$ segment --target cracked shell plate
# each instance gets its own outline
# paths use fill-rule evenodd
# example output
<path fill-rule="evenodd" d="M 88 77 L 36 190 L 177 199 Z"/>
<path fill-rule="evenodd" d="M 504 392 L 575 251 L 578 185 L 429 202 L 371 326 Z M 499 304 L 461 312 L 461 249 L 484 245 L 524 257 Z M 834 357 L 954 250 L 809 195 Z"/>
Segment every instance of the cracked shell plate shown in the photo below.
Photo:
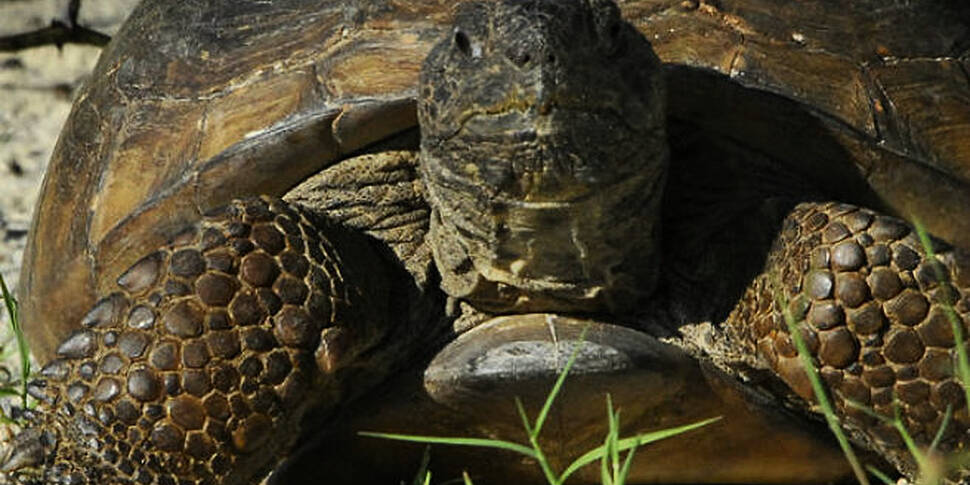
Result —
<path fill-rule="evenodd" d="M 450 20 L 451 6 L 428 0 L 287 1 L 251 4 L 227 0 L 173 4 L 149 0 L 139 6 L 104 52 L 90 82 L 81 91 L 58 142 L 41 193 L 25 257 L 20 290 L 23 321 L 37 356 L 45 361 L 75 323 L 126 267 L 230 199 L 255 194 L 281 195 L 303 179 L 368 144 L 415 125 L 414 88 L 422 58 Z M 970 248 L 970 77 L 970 5 L 917 0 L 900 5 L 868 0 L 847 5 L 837 0 L 814 0 L 786 6 L 763 0 L 634 0 L 621 3 L 624 16 L 641 30 L 670 68 L 671 115 L 746 143 L 791 166 L 830 195 L 922 219 L 932 232 L 958 246 Z M 860 195 L 858 187 L 840 182 L 847 176 L 862 177 L 872 192 Z"/>

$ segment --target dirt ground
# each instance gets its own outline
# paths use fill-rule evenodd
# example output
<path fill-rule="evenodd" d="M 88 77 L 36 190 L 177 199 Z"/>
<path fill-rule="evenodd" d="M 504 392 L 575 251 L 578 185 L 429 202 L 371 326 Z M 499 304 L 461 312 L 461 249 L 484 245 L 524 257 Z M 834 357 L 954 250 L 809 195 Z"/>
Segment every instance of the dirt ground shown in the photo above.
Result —
<path fill-rule="evenodd" d="M 12 291 L 17 286 L 23 250 L 33 210 L 46 167 L 61 127 L 70 110 L 73 95 L 88 76 L 99 56 L 100 48 L 67 44 L 61 50 L 52 45 L 13 52 L 0 52 L 0 273 Z M 66 19 L 68 0 L 0 0 L 0 37 L 35 30 L 49 25 L 52 19 Z M 138 0 L 88 0 L 81 3 L 78 24 L 110 35 L 114 34 Z M 0 310 L 0 342 L 4 357 L 17 357 L 11 347 L 7 313 Z"/>

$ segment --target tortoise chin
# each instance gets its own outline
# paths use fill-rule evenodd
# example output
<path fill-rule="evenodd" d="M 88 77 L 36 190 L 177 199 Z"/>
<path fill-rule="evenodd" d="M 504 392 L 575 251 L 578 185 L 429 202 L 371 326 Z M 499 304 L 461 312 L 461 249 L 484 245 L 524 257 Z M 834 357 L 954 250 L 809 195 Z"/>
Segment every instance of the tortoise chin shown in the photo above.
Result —
<path fill-rule="evenodd" d="M 653 290 L 657 276 L 659 220 L 644 215 L 658 214 L 667 172 L 667 149 L 660 131 L 653 140 L 650 134 L 634 133 L 621 117 L 610 112 L 554 109 L 544 116 L 517 111 L 471 116 L 457 134 L 438 144 L 426 146 L 422 153 L 421 170 L 433 214 L 430 231 L 444 291 L 483 310 L 495 312 L 625 312 Z"/>

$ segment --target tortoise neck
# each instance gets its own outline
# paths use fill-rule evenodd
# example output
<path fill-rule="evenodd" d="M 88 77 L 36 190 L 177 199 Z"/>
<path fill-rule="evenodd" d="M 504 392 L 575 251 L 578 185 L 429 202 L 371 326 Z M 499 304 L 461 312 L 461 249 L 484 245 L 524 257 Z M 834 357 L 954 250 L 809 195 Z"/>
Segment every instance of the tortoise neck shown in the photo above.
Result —
<path fill-rule="evenodd" d="M 493 313 L 562 312 L 627 314 L 656 288 L 660 264 L 661 206 L 668 164 L 668 154 L 664 139 L 658 137 L 653 144 L 646 144 L 638 156 L 650 158 L 649 163 L 636 162 L 643 170 L 573 200 L 537 202 L 514 200 L 489 194 L 471 181 L 447 171 L 431 153 L 422 152 L 421 171 L 432 213 L 429 237 L 442 279 L 442 289 L 451 296 L 468 302 L 480 310 Z"/>

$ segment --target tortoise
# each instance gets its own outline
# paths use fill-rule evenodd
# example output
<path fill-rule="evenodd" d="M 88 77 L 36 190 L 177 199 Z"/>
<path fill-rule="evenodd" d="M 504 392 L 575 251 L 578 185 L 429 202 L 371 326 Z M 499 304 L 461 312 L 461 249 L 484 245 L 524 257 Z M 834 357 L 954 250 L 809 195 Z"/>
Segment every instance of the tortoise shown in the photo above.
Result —
<path fill-rule="evenodd" d="M 941 307 L 950 301 L 965 322 L 970 305 L 968 146 L 968 7 L 930 2 L 840 4 L 823 0 L 771 7 L 755 2 L 624 2 L 621 9 L 606 0 L 470 2 L 453 11 L 434 2 L 310 2 L 141 4 L 103 55 L 93 82 L 82 90 L 56 149 L 32 230 L 21 291 L 28 335 L 46 366 L 30 390 L 42 403 L 34 425 L 19 435 L 2 468 L 23 483 L 255 483 L 283 461 L 274 478 L 286 484 L 322 468 L 332 480 L 367 481 L 394 464 L 385 445 L 350 437 L 359 428 L 515 437 L 514 395 L 534 406 L 587 326 L 576 373 L 560 403 L 554 461 L 566 461 L 598 438 L 602 390 L 614 393 L 632 427 L 671 425 L 717 414 L 726 417 L 705 431 L 662 443 L 634 474 L 638 481 L 830 481 L 847 470 L 812 420 L 813 401 L 781 317 L 782 306 L 795 316 L 853 438 L 911 476 L 915 468 L 894 431 L 845 404 L 849 398 L 891 413 L 895 393 L 917 441 L 929 443 L 949 406 L 955 412 L 942 446 L 959 450 L 969 417 L 952 364 L 954 342 Z M 487 464 L 472 471 L 488 479 L 534 480 L 519 463 Z M 932 258 L 899 216 L 919 218 L 936 237 Z"/>

